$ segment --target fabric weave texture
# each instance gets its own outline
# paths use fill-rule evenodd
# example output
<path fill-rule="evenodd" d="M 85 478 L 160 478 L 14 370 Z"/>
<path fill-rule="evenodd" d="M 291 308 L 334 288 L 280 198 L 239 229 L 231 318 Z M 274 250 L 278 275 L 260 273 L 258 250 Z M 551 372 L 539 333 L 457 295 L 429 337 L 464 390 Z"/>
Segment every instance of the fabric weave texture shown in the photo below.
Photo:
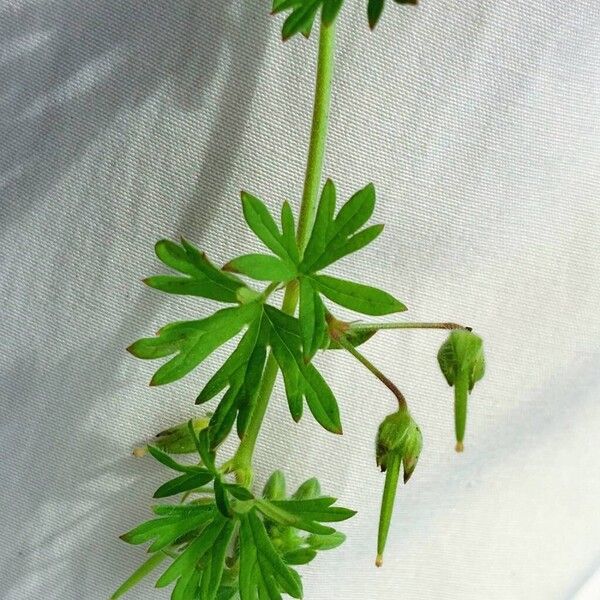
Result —
<path fill-rule="evenodd" d="M 471 325 L 485 340 L 488 372 L 471 397 L 464 454 L 454 454 L 452 396 L 435 362 L 444 332 L 386 331 L 365 345 L 365 353 L 402 388 L 424 435 L 424 449 L 412 480 L 400 490 L 383 569 L 374 569 L 378 504 L 384 479 L 375 466 L 374 439 L 378 423 L 394 408 L 394 399 L 348 355 L 331 352 L 315 358 L 339 399 L 345 435 L 325 433 L 307 414 L 298 426 L 291 422 L 280 383 L 271 402 L 256 456 L 259 483 L 281 465 L 293 485 L 313 475 L 359 515 L 342 527 L 349 541 L 303 570 L 306 600 L 404 599 L 475 600 L 597 598 L 600 557 L 600 443 L 600 315 L 600 4 L 596 1 L 425 0 L 419 8 L 389 6 L 373 35 L 367 29 L 364 2 L 347 0 L 339 25 L 331 127 L 325 170 L 344 197 L 373 180 L 378 194 L 375 221 L 387 223 L 380 240 L 336 269 L 339 276 L 384 287 L 407 304 L 411 320 L 453 320 Z M 205 314 L 210 303 L 162 295 L 143 286 L 140 279 L 161 271 L 152 249 L 157 238 L 186 236 L 218 263 L 260 246 L 243 224 L 238 191 L 243 188 L 263 198 L 274 212 L 285 198 L 298 208 L 307 147 L 316 55 L 315 39 L 279 42 L 280 20 L 269 17 L 269 1 L 9 0 L 0 3 L 0 407 L 2 415 L 0 597 L 6 600 L 104 600 L 144 558 L 144 551 L 121 543 L 117 536 L 150 515 L 151 494 L 166 473 L 155 461 L 131 457 L 132 447 L 161 429 L 195 414 L 194 397 L 225 354 L 221 352 L 181 382 L 157 389 L 147 387 L 154 366 L 128 357 L 123 348 L 167 322 Z M 168 598 L 149 581 L 129 594 L 130 599 Z"/>

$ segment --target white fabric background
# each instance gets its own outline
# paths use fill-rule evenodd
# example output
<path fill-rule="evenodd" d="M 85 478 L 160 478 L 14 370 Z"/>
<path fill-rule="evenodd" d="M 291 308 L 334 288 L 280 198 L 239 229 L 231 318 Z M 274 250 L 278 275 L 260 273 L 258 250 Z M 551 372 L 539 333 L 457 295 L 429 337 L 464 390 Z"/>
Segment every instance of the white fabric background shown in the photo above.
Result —
<path fill-rule="evenodd" d="M 404 390 L 425 435 L 425 447 L 413 481 L 401 490 L 384 569 L 373 568 L 378 502 L 383 479 L 374 466 L 373 439 L 377 424 L 393 406 L 392 398 L 348 357 L 334 353 L 317 358 L 340 399 L 346 435 L 329 436 L 309 416 L 293 427 L 280 389 L 272 401 L 256 458 L 261 482 L 272 469 L 282 464 L 293 483 L 318 474 L 327 490 L 360 512 L 345 528 L 348 544 L 303 569 L 307 599 L 509 599 L 600 598 L 592 576 L 600 568 L 599 447 L 600 277 L 600 5 L 594 0 L 555 2 L 548 0 L 428 0 L 417 10 L 389 6 L 375 35 L 367 33 L 363 2 L 348 0 L 341 22 L 326 174 L 335 178 L 344 197 L 372 179 L 378 190 L 377 220 L 387 224 L 383 237 L 370 249 L 338 266 L 337 274 L 384 286 L 406 302 L 413 320 L 452 319 L 473 325 L 486 341 L 489 372 L 472 397 L 465 454 L 453 454 L 451 394 L 438 371 L 435 357 L 443 332 L 388 332 L 364 349 Z M 219 262 L 258 244 L 243 227 L 238 198 L 240 187 L 261 195 L 273 209 L 287 197 L 297 206 L 304 167 L 314 72 L 315 40 L 279 43 L 279 21 L 268 16 L 269 1 L 7 0 L 0 2 L 0 258 L 1 498 L 0 595 L 2 599 L 103 600 L 143 559 L 143 550 L 126 546 L 116 537 L 148 515 L 151 492 L 166 474 L 154 461 L 132 459 L 130 449 L 145 437 L 192 414 L 195 394 L 223 354 L 180 383 L 154 390 L 145 386 L 156 365 L 133 360 L 123 348 L 167 321 L 201 314 L 209 304 L 164 296 L 144 288 L 139 279 L 160 270 L 151 250 L 156 238 L 186 235 Z M 133 599 L 169 597 L 148 584 L 129 595 Z"/>

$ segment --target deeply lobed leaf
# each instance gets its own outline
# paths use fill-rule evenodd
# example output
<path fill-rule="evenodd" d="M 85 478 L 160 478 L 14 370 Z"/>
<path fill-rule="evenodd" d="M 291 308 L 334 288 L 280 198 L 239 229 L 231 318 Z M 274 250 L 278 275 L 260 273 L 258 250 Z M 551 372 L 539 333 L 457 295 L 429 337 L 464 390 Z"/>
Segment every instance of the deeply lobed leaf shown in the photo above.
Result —
<path fill-rule="evenodd" d="M 341 433 L 342 429 L 337 401 L 330 388 L 314 365 L 305 363 L 302 352 L 300 330 L 298 320 L 273 307 L 267 305 L 264 309 L 264 313 L 270 325 L 270 344 L 275 358 L 282 372 L 290 411 L 294 420 L 299 420 L 302 414 L 302 398 L 305 398 L 311 412 L 317 421 L 326 429 L 334 433 Z"/>
<path fill-rule="evenodd" d="M 243 436 L 255 402 L 265 364 L 268 339 L 261 314 L 250 325 L 234 351 L 217 372 L 212 376 L 198 396 L 197 403 L 207 402 L 226 387 L 228 388 L 211 420 L 209 428 L 212 448 L 218 446 L 228 434 L 237 418 L 237 428 L 239 437 Z"/>
<path fill-rule="evenodd" d="M 241 197 L 244 217 L 249 227 L 264 244 L 264 245 L 285 262 L 295 264 L 293 253 L 288 250 L 289 240 L 285 239 L 264 203 L 258 198 L 246 192 L 242 192 Z"/>
<path fill-rule="evenodd" d="M 218 269 L 210 263 L 205 254 L 201 253 L 187 241 L 183 239 L 181 245 L 168 240 L 160 240 L 155 246 L 156 255 L 167 266 L 185 275 L 185 277 L 169 275 L 160 275 L 148 278 L 143 281 L 149 286 L 160 291 L 175 294 L 192 295 L 229 303 L 238 303 L 238 291 L 244 287 L 244 283 L 236 277 L 227 274 Z"/>
<path fill-rule="evenodd" d="M 318 273 L 322 269 L 342 258 L 361 249 L 374 240 L 381 233 L 383 226 L 375 225 L 361 229 L 372 215 L 375 204 L 375 191 L 372 183 L 357 192 L 344 204 L 336 215 L 336 190 L 332 181 L 328 180 L 324 185 L 316 213 L 313 229 L 299 267 L 300 303 L 299 316 L 304 358 L 308 362 L 327 338 L 327 311 L 321 299 L 321 295 L 342 306 L 368 315 L 383 315 L 406 310 L 405 305 L 386 292 L 369 286 L 339 279 Z"/>
<path fill-rule="evenodd" d="M 260 281 L 285 282 L 295 278 L 296 276 L 296 269 L 291 260 L 287 262 L 278 257 L 261 254 L 249 254 L 236 258 L 225 265 L 224 269 L 232 272 L 239 273 Z"/>
<path fill-rule="evenodd" d="M 181 538 L 187 534 L 202 527 L 213 518 L 213 514 L 207 511 L 196 515 L 182 519 L 175 517 L 165 517 L 152 520 L 141 525 L 120 537 L 126 542 L 132 544 L 139 544 L 144 543 L 150 540 L 155 540 L 149 548 L 149 552 L 155 552 L 175 543 Z"/>
<path fill-rule="evenodd" d="M 260 305 L 256 302 L 220 310 L 205 319 L 172 323 L 162 328 L 154 338 L 144 338 L 129 346 L 128 351 L 136 357 L 144 359 L 157 359 L 175 354 L 176 356 L 160 367 L 151 380 L 151 385 L 163 385 L 180 379 L 191 371 L 220 346 L 238 334 L 246 325 L 254 320 L 260 311 Z"/>
<path fill-rule="evenodd" d="M 322 191 L 315 219 L 315 223 L 305 251 L 300 267 L 301 272 L 307 274 L 313 273 L 322 269 L 344 256 L 360 249 L 375 239 L 382 229 L 381 225 L 371 230 L 363 230 L 358 241 L 352 237 L 371 217 L 375 206 L 375 187 L 371 184 L 356 192 L 343 206 L 334 218 L 336 195 L 334 183 L 328 179 Z M 370 231 L 365 236 L 365 231 Z"/>

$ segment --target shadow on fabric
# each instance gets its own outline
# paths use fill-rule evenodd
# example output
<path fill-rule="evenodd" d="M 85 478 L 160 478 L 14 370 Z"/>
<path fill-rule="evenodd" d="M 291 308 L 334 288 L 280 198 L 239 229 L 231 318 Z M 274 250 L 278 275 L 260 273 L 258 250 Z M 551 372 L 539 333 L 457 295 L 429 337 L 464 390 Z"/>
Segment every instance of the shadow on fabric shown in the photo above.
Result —
<path fill-rule="evenodd" d="M 254 3 L 222 0 L 217 8 L 198 0 L 140 2 L 136 0 L 62 0 L 42 3 L 22 3 L 0 10 L 0 36 L 5 47 L 0 64 L 0 80 L 9 84 L 0 96 L 0 220 L 5 226 L 38 209 L 40 200 L 123 110 L 134 109 L 168 80 L 172 103 L 180 109 L 200 112 L 206 101 L 204 91 L 227 54 L 231 60 L 218 99 L 219 112 L 212 125 L 197 182 L 211 180 L 217 172 L 222 182 L 211 188 L 217 199 L 225 186 L 238 150 L 236 141 L 243 133 L 265 51 L 269 22 L 267 17 L 253 23 L 251 36 L 246 25 L 256 10 Z M 7 475 L 27 498 L 27 503 L 13 505 L 13 518 L 27 530 L 41 532 L 14 549 L 14 563 L 2 565 L 2 587 L 9 597 L 104 598 L 114 589 L 98 589 L 99 581 L 111 580 L 116 587 L 130 573 L 138 558 L 115 536 L 133 526 L 131 506 L 139 506 L 138 517 L 145 518 L 156 465 L 115 456 L 109 440 L 100 434 L 70 436 L 88 420 L 101 396 L 119 393 L 119 366 L 125 358 L 124 348 L 141 332 L 162 300 L 156 294 L 115 317 L 116 328 L 106 340 L 91 325 L 96 313 L 118 310 L 113 292 L 99 296 L 82 277 L 82 297 L 95 297 L 93 308 L 74 311 L 73 317 L 81 331 L 66 356 L 54 357 L 50 343 L 41 359 L 35 353 L 16 357 L 6 390 L 20 402 L 18 414 L 8 414 L 2 427 L 31 431 L 20 450 L 15 449 L 18 467 Z M 177 228 L 184 228 L 198 240 L 218 208 L 216 201 L 198 208 L 199 194 L 192 190 Z M 203 61 L 200 65 L 196 51 L 201 45 Z M 53 528 L 50 534 L 44 532 L 43 523 Z M 24 478 L 24 464 L 32 465 Z M 100 457 L 88 465 L 89 456 Z"/>

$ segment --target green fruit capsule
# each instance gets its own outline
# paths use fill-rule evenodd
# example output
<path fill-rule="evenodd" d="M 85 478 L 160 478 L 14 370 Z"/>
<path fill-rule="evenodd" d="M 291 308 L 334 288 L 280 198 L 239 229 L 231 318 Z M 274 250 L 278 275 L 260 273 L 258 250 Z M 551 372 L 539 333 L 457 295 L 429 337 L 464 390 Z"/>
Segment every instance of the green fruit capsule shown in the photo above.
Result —
<path fill-rule="evenodd" d="M 443 374 L 449 385 L 454 387 L 454 403 L 456 448 L 456 452 L 462 452 L 464 447 L 463 443 L 466 426 L 468 396 L 477 381 L 483 377 L 485 372 L 485 360 L 483 350 L 483 342 L 480 337 L 468 330 L 456 330 L 451 333 L 438 352 L 438 361 Z"/>
<path fill-rule="evenodd" d="M 383 555 L 389 531 L 400 472 L 402 466 L 404 484 L 408 481 L 415 469 L 422 447 L 422 436 L 419 428 L 406 408 L 402 408 L 398 412 L 388 415 L 379 427 L 376 444 L 376 456 L 377 464 L 386 475 L 381 507 L 379 524 L 376 565 L 381 567 L 383 560 Z"/>

